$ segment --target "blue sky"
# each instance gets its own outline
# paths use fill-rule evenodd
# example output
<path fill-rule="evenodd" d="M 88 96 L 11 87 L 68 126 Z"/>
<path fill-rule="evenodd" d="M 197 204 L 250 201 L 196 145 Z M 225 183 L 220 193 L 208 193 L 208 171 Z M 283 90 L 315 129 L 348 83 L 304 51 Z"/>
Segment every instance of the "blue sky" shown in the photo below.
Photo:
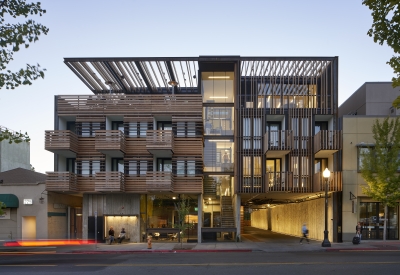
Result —
<path fill-rule="evenodd" d="M 8 68 L 17 69 L 22 67 L 27 63 L 34 64 L 38 63 L 47 70 L 44 80 L 36 80 L 32 86 L 20 87 L 14 90 L 0 89 L 0 124 L 16 131 L 28 132 L 31 138 L 31 164 L 40 172 L 53 171 L 53 154 L 44 150 L 44 131 L 54 129 L 54 95 L 79 94 L 89 94 L 89 90 L 63 62 L 63 57 L 165 57 L 211 55 L 270 56 L 339 56 L 339 104 L 344 101 L 366 81 L 390 81 L 394 75 L 392 69 L 385 63 L 394 55 L 390 47 L 377 45 L 366 33 L 372 24 L 371 10 L 361 4 L 362 0 L 337 0 L 333 1 L 309 0 L 249 0 L 245 1 L 227 0 L 178 1 L 152 0 L 141 1 L 131 0 L 41 0 L 42 5 L 47 11 L 46 15 L 33 18 L 51 29 L 48 35 L 40 37 L 39 41 L 15 54 L 14 59 Z"/>

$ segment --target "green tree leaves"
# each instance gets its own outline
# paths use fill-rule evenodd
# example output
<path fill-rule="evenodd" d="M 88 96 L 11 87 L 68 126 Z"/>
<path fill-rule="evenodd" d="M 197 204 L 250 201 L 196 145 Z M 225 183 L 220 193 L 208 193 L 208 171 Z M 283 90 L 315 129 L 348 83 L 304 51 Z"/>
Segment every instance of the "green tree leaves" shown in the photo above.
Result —
<path fill-rule="evenodd" d="M 0 142 L 4 140 L 8 140 L 10 144 L 14 142 L 14 143 L 29 142 L 30 142 L 30 138 L 27 133 L 24 134 L 20 132 L 15 132 L 8 129 L 0 126 Z"/>
<path fill-rule="evenodd" d="M 41 34 L 47 35 L 49 29 L 41 24 L 30 19 L 23 23 L 10 24 L 5 22 L 5 17 L 10 16 L 14 18 L 21 16 L 26 18 L 30 15 L 37 15 L 41 16 L 47 11 L 41 8 L 41 2 L 28 4 L 23 0 L 4 0 L 0 2 L 0 67 L 1 71 L 0 76 L 0 89 L 5 86 L 8 89 L 14 89 L 21 85 L 31 85 L 33 81 L 39 78 L 39 77 L 44 78 L 44 73 L 45 69 L 42 69 L 38 63 L 36 66 L 27 64 L 25 69 L 23 68 L 16 72 L 6 70 L 7 66 L 13 59 L 13 54 L 20 50 L 20 45 L 27 49 L 30 44 L 36 42 Z"/>
<path fill-rule="evenodd" d="M 368 7 L 372 11 L 373 23 L 367 34 L 373 38 L 374 42 L 382 45 L 386 42 L 388 46 L 392 48 L 395 54 L 387 63 L 391 66 L 396 76 L 392 78 L 392 86 L 396 87 L 400 86 L 400 56 L 398 55 L 400 52 L 400 14 L 399 10 L 400 2 L 399 0 L 363 0 L 362 4 Z M 400 97 L 397 100 L 393 102 L 393 106 L 400 109 Z"/>

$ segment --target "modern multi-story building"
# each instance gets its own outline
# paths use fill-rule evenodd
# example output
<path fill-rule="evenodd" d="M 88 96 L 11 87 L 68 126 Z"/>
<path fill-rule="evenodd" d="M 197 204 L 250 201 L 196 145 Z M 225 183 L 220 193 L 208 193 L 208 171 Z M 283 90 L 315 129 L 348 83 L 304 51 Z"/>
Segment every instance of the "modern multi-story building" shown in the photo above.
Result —
<path fill-rule="evenodd" d="M 242 222 L 251 216 L 253 224 L 260 227 L 268 226 L 278 232 L 299 235 L 302 222 L 307 222 L 312 229 L 310 237 L 322 239 L 324 227 L 324 183 L 321 172 L 327 167 L 332 171 L 329 184 L 329 228 L 331 241 L 340 241 L 341 213 L 341 174 L 336 153 L 341 149 L 341 133 L 337 124 L 338 92 L 338 57 L 269 57 L 202 56 L 185 58 L 65 58 L 65 63 L 91 91 L 91 95 L 60 95 L 55 97 L 55 130 L 46 131 L 45 149 L 55 153 L 55 171 L 47 174 L 46 191 L 68 193 L 81 198 L 82 205 L 74 219 L 82 223 L 82 238 L 106 239 L 108 227 L 113 226 L 117 231 L 124 226 L 131 242 L 143 241 L 148 234 L 159 240 L 174 240 L 178 233 L 176 226 L 179 222 L 176 205 L 183 198 L 189 198 L 191 207 L 184 222 L 190 225 L 185 237 L 190 241 L 239 240 Z M 95 236 L 95 225 L 99 234 Z"/>
<path fill-rule="evenodd" d="M 392 82 L 366 82 L 345 101 L 339 108 L 339 114 L 342 125 L 343 133 L 343 148 L 342 152 L 343 166 L 343 240 L 347 241 L 351 240 L 355 233 L 355 228 L 358 221 L 364 227 L 362 239 L 383 239 L 384 207 L 381 203 L 363 194 L 362 190 L 362 186 L 366 186 L 366 182 L 362 177 L 360 172 L 361 158 L 361 152 L 369 148 L 373 147 L 375 142 L 373 138 L 372 127 L 377 119 L 382 119 L 389 116 L 394 117 L 399 115 L 399 111 L 392 107 L 392 103 L 400 94 L 399 88 L 392 88 Z M 399 239 L 398 215 L 399 211 L 398 206 L 394 207 L 389 207 L 387 229 L 387 239 Z"/>

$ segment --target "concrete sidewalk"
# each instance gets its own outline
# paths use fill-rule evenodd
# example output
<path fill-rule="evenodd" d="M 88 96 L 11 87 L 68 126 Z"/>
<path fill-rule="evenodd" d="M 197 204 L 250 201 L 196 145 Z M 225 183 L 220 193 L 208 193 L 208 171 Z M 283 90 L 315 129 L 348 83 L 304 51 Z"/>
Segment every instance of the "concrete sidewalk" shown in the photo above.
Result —
<path fill-rule="evenodd" d="M 99 244 L 88 247 L 81 247 L 72 249 L 71 253 L 152 253 L 163 253 L 204 252 L 298 252 L 305 251 L 309 252 L 313 251 L 317 252 L 352 251 L 400 251 L 400 241 L 364 241 L 358 245 L 354 245 L 350 242 L 336 243 L 332 243 L 331 246 L 326 248 L 321 246 L 322 241 L 315 241 L 311 240 L 310 243 L 304 242 L 301 245 L 297 237 L 296 241 L 280 243 L 276 242 L 250 242 L 246 241 L 240 242 L 226 242 L 204 243 L 183 243 L 182 248 L 180 243 L 152 243 L 152 248 L 148 249 L 147 243 L 143 243 L 107 244 Z"/>

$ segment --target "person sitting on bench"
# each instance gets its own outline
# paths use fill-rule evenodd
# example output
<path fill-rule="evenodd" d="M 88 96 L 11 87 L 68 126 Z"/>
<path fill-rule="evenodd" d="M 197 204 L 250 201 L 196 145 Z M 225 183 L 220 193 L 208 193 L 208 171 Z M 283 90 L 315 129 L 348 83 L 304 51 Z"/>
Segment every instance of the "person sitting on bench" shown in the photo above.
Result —
<path fill-rule="evenodd" d="M 123 239 L 127 238 L 126 237 L 126 233 L 124 228 L 123 227 L 118 237 L 118 243 L 121 243 Z"/>

